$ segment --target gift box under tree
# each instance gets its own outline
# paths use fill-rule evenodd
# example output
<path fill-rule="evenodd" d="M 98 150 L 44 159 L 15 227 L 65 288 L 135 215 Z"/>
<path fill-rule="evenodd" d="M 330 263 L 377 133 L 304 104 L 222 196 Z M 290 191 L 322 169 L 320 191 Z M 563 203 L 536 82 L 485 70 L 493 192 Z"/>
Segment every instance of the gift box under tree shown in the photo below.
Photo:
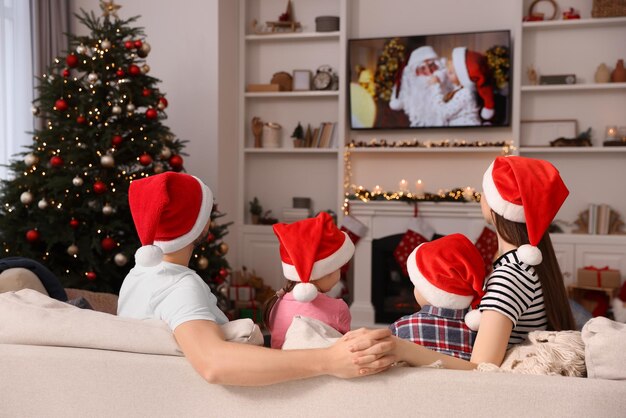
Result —
<path fill-rule="evenodd" d="M 619 270 L 611 269 L 608 266 L 600 268 L 592 266 L 586 266 L 577 270 L 577 282 L 579 286 L 602 288 L 619 288 L 621 285 L 621 274 Z"/>

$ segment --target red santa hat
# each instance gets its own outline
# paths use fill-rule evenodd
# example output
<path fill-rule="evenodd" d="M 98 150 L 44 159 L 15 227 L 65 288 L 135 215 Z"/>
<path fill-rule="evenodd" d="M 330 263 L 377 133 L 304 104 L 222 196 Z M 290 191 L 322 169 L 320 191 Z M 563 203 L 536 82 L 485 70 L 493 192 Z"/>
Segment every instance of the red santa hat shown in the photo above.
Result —
<path fill-rule="evenodd" d="M 529 243 L 520 246 L 517 251 L 518 258 L 523 262 L 530 265 L 539 265 L 542 260 L 542 255 L 537 246 L 564 202 L 569 193 L 556 168 L 547 161 L 515 156 L 497 157 L 487 169 L 483 177 L 483 192 L 482 196 L 493 211 L 508 220 L 526 224 Z"/>
<path fill-rule="evenodd" d="M 488 120 L 494 116 L 495 110 L 495 106 L 493 88 L 491 81 L 491 73 L 486 60 L 485 56 L 477 52 L 468 50 L 466 47 L 456 47 L 452 53 L 452 60 L 454 68 L 460 83 L 466 88 L 471 88 L 476 90 L 483 102 L 483 107 L 480 114 L 483 119 Z"/>
<path fill-rule="evenodd" d="M 195 177 L 184 173 L 168 172 L 133 181 L 129 188 L 129 203 L 134 223 L 142 245 L 135 254 L 136 265 L 147 267 L 155 266 L 161 262 L 163 253 L 170 253 L 181 249 L 190 244 L 200 236 L 210 218 L 213 202 L 213 193 L 202 181 Z"/>
<path fill-rule="evenodd" d="M 469 239 L 461 234 L 452 234 L 435 240 L 421 244 L 413 250 L 407 261 L 407 268 L 410 279 L 416 289 L 432 306 L 451 309 L 465 309 L 469 307 L 474 308 L 465 316 L 465 321 L 470 329 L 477 330 L 480 319 L 480 314 L 477 308 L 484 294 L 483 288 L 485 273 L 484 263 L 479 251 Z"/>
<path fill-rule="evenodd" d="M 310 283 L 340 269 L 353 256 L 355 247 L 346 233 L 339 230 L 328 213 L 322 211 L 318 216 L 288 224 L 279 223 L 274 225 L 273 229 L 279 240 L 280 246 L 280 253 L 284 275 L 288 280 L 299 282 L 294 288 L 292 292 L 295 299 L 302 302 L 309 302 L 316 298 L 318 292 L 316 286 Z"/>

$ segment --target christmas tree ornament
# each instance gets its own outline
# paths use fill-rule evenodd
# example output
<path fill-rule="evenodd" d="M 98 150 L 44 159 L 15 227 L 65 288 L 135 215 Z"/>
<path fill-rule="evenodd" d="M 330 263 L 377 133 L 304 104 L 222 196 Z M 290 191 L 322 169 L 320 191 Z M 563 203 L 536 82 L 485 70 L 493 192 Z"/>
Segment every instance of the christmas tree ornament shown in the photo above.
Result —
<path fill-rule="evenodd" d="M 197 265 L 200 270 L 206 270 L 209 264 L 209 260 L 206 257 L 202 256 L 200 256 L 197 260 Z"/>
<path fill-rule="evenodd" d="M 169 163 L 173 170 L 178 171 L 180 171 L 183 167 L 183 162 L 184 162 L 182 157 L 178 155 L 174 155 L 169 159 Z"/>
<path fill-rule="evenodd" d="M 39 107 L 35 106 L 32 106 L 31 109 L 32 114 L 36 116 L 40 114 L 40 110 Z"/>
<path fill-rule="evenodd" d="M 215 221 L 211 221 L 209 225 L 209 229 L 213 230 L 215 229 L 217 225 Z"/>
<path fill-rule="evenodd" d="M 77 176 L 73 178 L 72 183 L 74 186 L 78 187 L 82 186 L 84 182 L 82 178 L 78 176 Z"/>
<path fill-rule="evenodd" d="M 141 74 L 141 70 L 137 65 L 133 64 L 131 64 L 128 68 L 128 74 L 132 76 L 137 76 Z"/>
<path fill-rule="evenodd" d="M 151 46 L 146 42 L 143 42 L 143 45 L 141 47 L 141 51 L 147 56 L 151 50 Z"/>
<path fill-rule="evenodd" d="M 63 99 L 59 99 L 55 101 L 55 104 L 54 109 L 62 112 L 68 109 L 68 103 Z"/>
<path fill-rule="evenodd" d="M 159 110 L 163 110 L 168 107 L 168 102 L 166 98 L 164 97 L 160 97 L 158 101 L 157 108 L 158 106 Z"/>
<path fill-rule="evenodd" d="M 77 123 L 80 124 L 84 124 L 88 121 L 87 120 L 83 115 L 79 115 L 76 120 Z"/>
<path fill-rule="evenodd" d="M 72 68 L 76 67 L 79 63 L 79 58 L 74 54 L 69 54 L 66 58 L 66 63 L 68 67 Z"/>
<path fill-rule="evenodd" d="M 36 229 L 31 229 L 26 232 L 26 240 L 30 243 L 34 243 L 40 240 L 40 234 L 38 230 Z"/>
<path fill-rule="evenodd" d="M 113 207 L 108 203 L 107 203 L 103 206 L 102 211 L 102 213 L 106 216 L 110 216 L 114 211 Z"/>
<path fill-rule="evenodd" d="M 219 275 L 223 278 L 225 278 L 227 277 L 229 273 L 227 269 L 223 268 L 222 267 L 219 271 Z"/>
<path fill-rule="evenodd" d="M 87 203 L 88 207 L 92 209 L 96 209 L 98 205 L 96 201 L 94 200 L 89 200 Z"/>
<path fill-rule="evenodd" d="M 86 51 L 86 47 L 82 44 L 76 47 L 76 52 L 79 54 L 84 54 Z"/>
<path fill-rule="evenodd" d="M 101 43 L 101 47 L 103 50 L 107 50 L 111 48 L 111 43 L 108 39 L 104 39 Z"/>
<path fill-rule="evenodd" d="M 146 110 L 145 115 L 147 119 L 152 120 L 157 119 L 158 115 L 157 111 L 155 109 L 151 108 L 150 108 Z"/>
<path fill-rule="evenodd" d="M 213 242 L 215 239 L 215 235 L 212 233 L 211 233 L 207 234 L 206 242 L 207 241 L 209 243 Z"/>
<path fill-rule="evenodd" d="M 87 280 L 92 281 L 96 280 L 97 276 L 95 272 L 92 271 L 84 273 Z"/>
<path fill-rule="evenodd" d="M 109 251 L 113 250 L 117 245 L 116 241 L 113 238 L 109 237 L 105 237 L 105 238 L 101 240 L 101 246 L 103 250 L 108 252 Z"/>
<path fill-rule="evenodd" d="M 39 161 L 38 157 L 31 153 L 30 153 L 26 155 L 24 159 L 24 163 L 28 166 L 32 166 L 38 163 Z"/>
<path fill-rule="evenodd" d="M 107 154 L 105 155 L 103 155 L 100 160 L 101 166 L 105 168 L 111 168 L 115 166 L 115 162 L 113 157 L 111 155 Z"/>
<path fill-rule="evenodd" d="M 93 189 L 94 193 L 99 194 L 99 195 L 104 193 L 107 192 L 108 188 L 106 184 L 104 182 L 100 181 L 96 181 L 93 186 Z"/>
<path fill-rule="evenodd" d="M 150 71 L 150 66 L 148 64 L 144 64 L 141 68 L 141 73 L 146 74 Z"/>
<path fill-rule="evenodd" d="M 117 147 L 122 144 L 123 140 L 123 137 L 120 135 L 114 135 L 112 138 L 112 145 L 115 147 Z"/>
<path fill-rule="evenodd" d="M 72 256 L 76 256 L 79 252 L 79 248 L 77 245 L 73 244 L 72 243 L 69 247 L 68 245 L 67 251 L 66 249 L 68 255 Z"/>
<path fill-rule="evenodd" d="M 128 259 L 123 253 L 119 253 L 114 256 L 114 261 L 117 266 L 122 267 L 126 265 L 128 261 Z"/>
<path fill-rule="evenodd" d="M 122 113 L 122 109 L 119 105 L 115 104 L 117 105 L 112 106 L 111 110 L 113 115 L 118 115 Z"/>
<path fill-rule="evenodd" d="M 128 103 L 126 107 L 127 112 L 132 113 L 134 112 L 136 107 L 135 106 L 133 103 Z"/>
<path fill-rule="evenodd" d="M 22 204 L 27 205 L 33 202 L 33 194 L 29 191 L 24 191 L 20 196 L 20 200 Z"/>
<path fill-rule="evenodd" d="M 124 42 L 124 47 L 128 50 L 132 50 L 134 47 L 134 42 L 129 40 Z"/>
<path fill-rule="evenodd" d="M 222 255 L 226 255 L 228 252 L 229 248 L 228 244 L 223 242 L 223 243 L 220 244 L 219 249 L 219 250 Z"/>
<path fill-rule="evenodd" d="M 169 159 L 171 156 L 172 155 L 170 147 L 164 146 L 161 151 L 160 155 L 162 159 Z"/>
<path fill-rule="evenodd" d="M 141 49 L 143 45 L 143 44 L 141 40 L 138 40 L 134 41 L 134 48 L 139 49 Z"/>
<path fill-rule="evenodd" d="M 152 161 L 152 157 L 149 154 L 145 153 L 138 158 L 140 164 L 144 166 L 147 166 L 151 164 L 153 160 Z"/>
<path fill-rule="evenodd" d="M 42 210 L 46 209 L 48 206 L 48 202 L 44 199 L 46 198 L 42 198 L 38 203 L 38 208 Z"/>
<path fill-rule="evenodd" d="M 153 167 L 153 170 L 155 174 L 158 174 L 163 172 L 164 171 L 164 167 L 162 163 L 155 163 Z"/>
<path fill-rule="evenodd" d="M 80 225 L 80 220 L 79 222 L 76 218 L 72 218 L 69 223 L 70 227 L 73 229 L 75 229 L 79 227 Z"/>
<path fill-rule="evenodd" d="M 64 78 L 68 78 L 71 74 L 70 70 L 66 68 L 62 71 L 62 75 Z"/>
<path fill-rule="evenodd" d="M 50 165 L 55 168 L 61 168 L 64 164 L 64 163 L 63 159 L 59 156 L 53 156 L 50 160 Z"/>
<path fill-rule="evenodd" d="M 145 97 L 149 97 L 151 94 L 152 93 L 150 89 L 148 88 L 144 88 L 142 91 L 142 96 Z"/>
<path fill-rule="evenodd" d="M 87 77 L 89 83 L 94 84 L 99 78 L 97 74 L 95 73 L 89 73 Z"/>
<path fill-rule="evenodd" d="M 121 78 L 125 76 L 125 74 L 124 70 L 120 68 L 116 72 L 116 76 L 119 78 Z"/>

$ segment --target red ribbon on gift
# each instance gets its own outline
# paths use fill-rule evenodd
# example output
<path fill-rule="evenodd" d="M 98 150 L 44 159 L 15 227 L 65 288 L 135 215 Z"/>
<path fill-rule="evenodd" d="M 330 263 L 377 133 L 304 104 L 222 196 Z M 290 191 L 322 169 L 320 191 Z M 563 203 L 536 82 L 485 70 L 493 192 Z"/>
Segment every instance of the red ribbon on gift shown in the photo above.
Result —
<path fill-rule="evenodd" d="M 587 270 L 596 271 L 597 277 L 597 287 L 602 287 L 601 282 L 601 275 L 603 271 L 608 271 L 609 267 L 607 266 L 600 268 L 593 266 L 585 266 L 584 269 Z"/>

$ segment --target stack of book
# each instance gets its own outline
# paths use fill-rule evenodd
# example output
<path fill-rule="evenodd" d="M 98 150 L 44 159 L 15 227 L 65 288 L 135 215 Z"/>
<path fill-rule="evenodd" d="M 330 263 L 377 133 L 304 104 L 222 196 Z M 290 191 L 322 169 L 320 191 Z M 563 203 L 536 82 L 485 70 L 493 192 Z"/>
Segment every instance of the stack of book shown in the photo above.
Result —
<path fill-rule="evenodd" d="M 611 220 L 611 209 L 609 205 L 603 204 L 589 204 L 588 231 L 589 234 L 608 234 L 610 226 Z"/>
<path fill-rule="evenodd" d="M 310 209 L 306 208 L 282 208 L 282 216 L 281 220 L 285 223 L 290 223 L 298 221 L 310 217 Z"/>
<path fill-rule="evenodd" d="M 310 124 L 307 128 L 304 140 L 304 147 L 311 148 L 332 148 L 337 146 L 337 140 L 336 123 L 332 122 L 322 122 L 318 128 L 311 129 Z"/>

